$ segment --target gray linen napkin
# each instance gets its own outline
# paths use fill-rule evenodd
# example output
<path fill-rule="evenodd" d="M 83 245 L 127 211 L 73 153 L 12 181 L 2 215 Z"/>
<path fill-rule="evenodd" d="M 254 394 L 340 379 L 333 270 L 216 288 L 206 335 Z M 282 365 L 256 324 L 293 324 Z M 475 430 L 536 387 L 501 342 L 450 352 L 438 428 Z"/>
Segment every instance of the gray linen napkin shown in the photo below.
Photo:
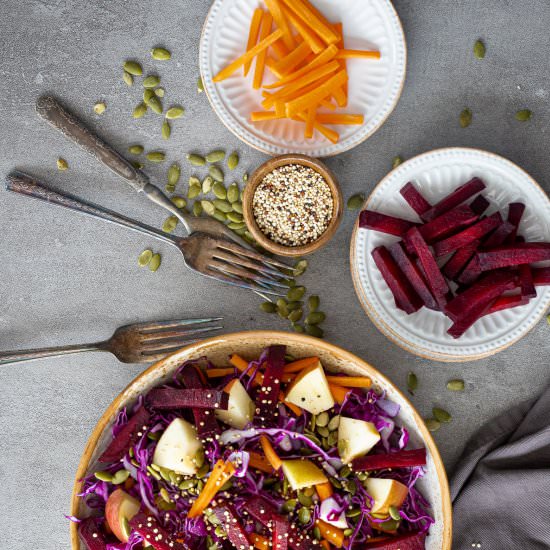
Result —
<path fill-rule="evenodd" d="M 451 484 L 451 493 L 454 510 L 454 527 L 453 550 L 463 550 L 477 548 L 484 550 L 550 550 L 550 387 L 538 399 L 521 404 L 488 423 L 469 441 L 454 473 Z"/>

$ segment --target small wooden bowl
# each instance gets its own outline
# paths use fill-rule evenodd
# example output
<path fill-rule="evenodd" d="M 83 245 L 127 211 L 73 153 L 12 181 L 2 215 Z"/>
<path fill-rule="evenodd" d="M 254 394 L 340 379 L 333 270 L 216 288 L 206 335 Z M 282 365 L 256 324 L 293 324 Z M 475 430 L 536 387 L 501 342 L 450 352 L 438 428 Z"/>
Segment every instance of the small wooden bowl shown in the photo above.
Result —
<path fill-rule="evenodd" d="M 254 172 L 245 188 L 243 198 L 243 213 L 246 225 L 256 241 L 266 250 L 276 255 L 294 257 L 307 255 L 325 246 L 334 235 L 340 223 L 343 212 L 343 197 L 336 177 L 326 165 L 317 159 L 297 154 L 287 154 L 270 159 L 263 164 Z M 278 168 L 290 164 L 297 164 L 309 167 L 319 173 L 325 180 L 330 188 L 333 198 L 333 214 L 327 229 L 318 239 L 308 244 L 294 247 L 285 246 L 272 241 L 263 233 L 257 224 L 253 212 L 253 199 L 256 189 L 267 174 Z"/>

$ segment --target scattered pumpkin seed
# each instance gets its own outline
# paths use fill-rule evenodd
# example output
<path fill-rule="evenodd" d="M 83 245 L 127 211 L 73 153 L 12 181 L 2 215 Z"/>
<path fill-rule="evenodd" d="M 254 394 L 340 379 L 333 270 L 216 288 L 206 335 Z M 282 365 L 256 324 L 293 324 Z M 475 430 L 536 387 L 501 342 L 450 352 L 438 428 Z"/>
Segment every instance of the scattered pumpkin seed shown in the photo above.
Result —
<path fill-rule="evenodd" d="M 472 112 L 470 109 L 466 108 L 461 112 L 459 119 L 460 126 L 463 128 L 470 126 L 473 117 Z"/>
<path fill-rule="evenodd" d="M 94 475 L 98 480 L 108 482 L 112 482 L 113 478 L 112 474 L 106 471 L 98 471 L 94 473 Z"/>
<path fill-rule="evenodd" d="M 201 192 L 201 188 L 200 185 L 192 184 L 190 184 L 187 195 L 189 199 L 193 199 L 199 196 Z"/>
<path fill-rule="evenodd" d="M 310 312 L 316 312 L 318 309 L 320 304 L 320 300 L 319 296 L 315 295 L 313 295 L 308 298 L 308 307 Z"/>
<path fill-rule="evenodd" d="M 118 485 L 124 483 L 128 478 L 130 474 L 130 472 L 124 469 L 117 471 L 113 476 L 112 482 L 114 485 Z"/>
<path fill-rule="evenodd" d="M 230 170 L 233 170 L 238 166 L 239 162 L 239 156 L 237 152 L 234 152 L 230 155 L 229 155 L 227 163 Z"/>
<path fill-rule="evenodd" d="M 169 122 L 166 120 L 164 120 L 162 125 L 161 132 L 162 137 L 164 140 L 168 140 L 170 138 L 171 134 L 171 128 Z"/>
<path fill-rule="evenodd" d="M 167 233 L 171 233 L 176 229 L 178 222 L 178 218 L 175 216 L 169 216 L 164 222 L 162 228 L 163 231 Z"/>
<path fill-rule="evenodd" d="M 363 194 L 356 194 L 349 198 L 347 202 L 347 209 L 351 211 L 360 209 L 362 206 L 365 200 L 365 198 Z"/>
<path fill-rule="evenodd" d="M 316 425 L 320 427 L 325 427 L 328 425 L 330 418 L 329 420 L 329 415 L 327 412 L 323 412 L 316 416 Z"/>
<path fill-rule="evenodd" d="M 296 332 L 301 334 L 305 332 L 305 328 L 301 325 L 294 323 L 292 325 L 293 330 Z"/>
<path fill-rule="evenodd" d="M 354 531 L 354 529 L 350 528 L 348 528 L 344 530 L 343 533 L 345 537 L 348 537 L 352 535 Z"/>
<path fill-rule="evenodd" d="M 161 497 L 167 502 L 172 502 L 169 494 L 167 490 L 163 487 L 161 487 L 159 492 Z"/>
<path fill-rule="evenodd" d="M 310 507 L 313 503 L 311 496 L 307 496 L 303 491 L 298 491 L 297 496 L 299 503 L 303 505 L 301 506 L 305 506 Z"/>
<path fill-rule="evenodd" d="M 391 518 L 397 521 L 399 521 L 402 519 L 400 515 L 399 510 L 396 506 L 390 506 L 389 509 L 389 514 Z"/>
<path fill-rule="evenodd" d="M 161 258 L 160 254 L 156 253 L 152 257 L 148 265 L 151 272 L 156 272 L 159 268 L 161 264 Z"/>
<path fill-rule="evenodd" d="M 139 145 L 135 144 L 137 145 L 131 145 L 128 149 L 129 152 L 134 155 L 138 155 L 142 154 L 144 150 L 143 146 Z"/>
<path fill-rule="evenodd" d="M 319 338 L 323 338 L 324 332 L 321 328 L 316 325 L 305 325 L 305 330 L 308 335 L 313 336 Z"/>
<path fill-rule="evenodd" d="M 149 75 L 144 79 L 142 84 L 144 88 L 154 88 L 160 84 L 160 77 L 156 75 Z"/>
<path fill-rule="evenodd" d="M 225 200 L 217 199 L 213 201 L 213 202 L 217 209 L 225 213 L 227 213 L 232 212 L 232 208 L 231 204 L 227 201 Z"/>
<path fill-rule="evenodd" d="M 148 153 L 147 153 L 146 157 L 149 161 L 157 163 L 163 162 L 165 159 L 165 153 L 161 151 L 152 151 Z"/>
<path fill-rule="evenodd" d="M 206 200 L 201 200 L 200 203 L 204 212 L 209 216 L 213 216 L 215 211 L 215 207 L 212 201 Z"/>
<path fill-rule="evenodd" d="M 132 115 L 135 119 L 141 118 L 146 114 L 147 110 L 147 105 L 143 102 L 142 102 L 135 107 Z"/>
<path fill-rule="evenodd" d="M 309 325 L 317 325 L 323 323 L 326 318 L 326 316 L 324 312 L 320 312 L 316 311 L 317 312 L 311 312 L 306 318 L 305 322 Z"/>
<path fill-rule="evenodd" d="M 301 507 L 298 513 L 298 518 L 299 522 L 303 525 L 305 525 L 310 522 L 311 518 L 311 513 L 309 509 L 305 507 Z"/>
<path fill-rule="evenodd" d="M 283 512 L 287 513 L 287 514 L 294 511 L 298 503 L 296 499 L 289 499 L 287 500 L 286 500 L 282 507 Z"/>
<path fill-rule="evenodd" d="M 94 112 L 99 115 L 103 114 L 107 108 L 105 103 L 103 102 L 99 102 L 94 105 Z"/>
<path fill-rule="evenodd" d="M 276 307 L 274 303 L 273 302 L 265 301 L 267 302 L 263 302 L 260 306 L 261 311 L 265 312 L 266 313 L 275 313 L 276 311 Z"/>
<path fill-rule="evenodd" d="M 317 428 L 317 432 L 324 438 L 326 438 L 328 437 L 330 432 L 326 426 L 320 426 L 318 424 Z"/>
<path fill-rule="evenodd" d="M 342 489 L 342 483 L 336 478 L 333 477 L 329 478 L 330 483 L 336 488 L 338 489 Z"/>
<path fill-rule="evenodd" d="M 449 381 L 446 386 L 449 391 L 464 391 L 465 387 L 465 384 L 463 380 L 459 379 L 455 379 Z"/>
<path fill-rule="evenodd" d="M 126 71 L 123 71 L 123 80 L 129 87 L 133 86 L 134 82 L 134 80 L 133 75 Z"/>
<path fill-rule="evenodd" d="M 196 480 L 194 479 L 186 479 L 179 484 L 179 489 L 183 490 L 187 490 L 194 487 L 196 484 Z"/>
<path fill-rule="evenodd" d="M 303 311 L 300 307 L 300 309 L 296 309 L 290 312 L 287 318 L 293 323 L 297 322 L 301 320 L 303 316 Z"/>
<path fill-rule="evenodd" d="M 186 157 L 190 164 L 194 165 L 195 166 L 203 166 L 207 163 L 204 157 L 200 155 L 192 153 L 193 154 L 187 154 Z"/>
<path fill-rule="evenodd" d="M 201 203 L 197 201 L 193 205 L 193 214 L 195 217 L 199 217 L 201 216 L 203 211 L 203 207 Z"/>
<path fill-rule="evenodd" d="M 221 200 L 225 200 L 227 197 L 227 191 L 225 187 L 218 181 L 216 181 L 213 185 L 212 190 L 217 199 Z"/>
<path fill-rule="evenodd" d="M 414 391 L 417 389 L 418 385 L 418 379 L 415 373 L 411 372 L 409 372 L 407 376 L 407 386 L 408 392 L 412 395 L 414 395 Z"/>
<path fill-rule="evenodd" d="M 227 215 L 224 213 L 218 210 L 215 210 L 214 214 L 211 216 L 213 217 L 219 221 L 225 223 L 227 219 Z"/>
<path fill-rule="evenodd" d="M 121 525 L 122 533 L 127 540 L 129 538 L 131 534 L 131 530 L 128 518 L 124 516 L 123 515 Z"/>
<path fill-rule="evenodd" d="M 400 156 L 395 156 L 392 161 L 392 168 L 394 169 L 398 167 L 399 165 L 403 163 L 403 158 Z"/>
<path fill-rule="evenodd" d="M 208 153 L 205 158 L 206 158 L 207 162 L 211 163 L 215 163 L 221 161 L 225 158 L 226 154 L 227 153 L 223 150 L 215 150 Z"/>
<path fill-rule="evenodd" d="M 241 202 L 235 202 L 231 204 L 234 211 L 240 214 L 243 214 L 243 206 Z"/>
<path fill-rule="evenodd" d="M 451 414 L 442 408 L 434 407 L 432 410 L 433 415 L 435 419 L 441 423 L 447 423 L 451 422 L 452 418 Z"/>
<path fill-rule="evenodd" d="M 174 196 L 170 198 L 172 202 L 177 208 L 181 209 L 185 208 L 185 207 L 187 203 L 185 199 L 183 197 L 179 196 Z"/>
<path fill-rule="evenodd" d="M 249 177 L 248 173 L 245 172 L 242 177 L 242 179 L 243 183 L 247 183 L 249 178 Z"/>
<path fill-rule="evenodd" d="M 140 162 L 134 161 L 133 163 L 132 161 L 132 166 L 138 170 L 141 170 L 143 168 L 144 164 Z"/>
<path fill-rule="evenodd" d="M 138 62 L 132 61 L 126 61 L 123 66 L 124 70 L 131 75 L 137 76 L 141 76 L 143 73 L 142 67 Z"/>
<path fill-rule="evenodd" d="M 303 302 L 301 301 L 291 301 L 293 302 L 288 302 L 287 306 L 288 306 L 289 311 L 294 311 L 303 307 Z"/>
<path fill-rule="evenodd" d="M 232 222 L 237 223 L 242 223 L 243 221 L 243 215 L 232 211 L 227 213 L 227 219 Z"/>
<path fill-rule="evenodd" d="M 320 529 L 318 526 L 315 526 L 312 533 L 315 539 L 316 540 L 320 541 L 322 537 Z"/>
<path fill-rule="evenodd" d="M 152 98 L 155 96 L 154 91 L 155 90 L 149 89 L 144 89 L 143 94 L 143 100 L 147 105 L 151 99 Z"/>
<path fill-rule="evenodd" d="M 228 187 L 227 192 L 227 200 L 231 203 L 236 203 L 239 199 L 240 194 L 239 189 L 237 183 L 233 183 Z"/>
<path fill-rule="evenodd" d="M 531 111 L 527 109 L 523 109 L 516 112 L 515 117 L 517 121 L 524 122 L 529 121 L 532 117 L 532 113 Z"/>
<path fill-rule="evenodd" d="M 151 55 L 153 59 L 158 60 L 168 60 L 171 58 L 171 54 L 168 50 L 164 48 L 156 47 L 151 50 Z"/>
<path fill-rule="evenodd" d="M 154 93 L 157 97 L 162 98 L 165 96 L 165 89 L 161 87 L 159 87 L 154 90 Z"/>
<path fill-rule="evenodd" d="M 211 165 L 209 168 L 209 173 L 212 178 L 217 182 L 223 183 L 224 181 L 224 174 L 220 167 L 219 167 L 215 165 Z"/>
<path fill-rule="evenodd" d="M 160 100 L 153 92 L 153 97 L 151 97 L 147 104 L 154 112 L 158 114 L 162 114 L 163 110 L 163 108 L 162 104 Z"/>
<path fill-rule="evenodd" d="M 176 106 L 169 108 L 165 115 L 167 119 L 177 119 L 181 117 L 184 113 L 185 111 L 183 107 L 179 106 Z"/>
<path fill-rule="evenodd" d="M 57 161 L 56 160 L 58 170 L 63 171 L 67 170 L 69 166 L 67 161 L 66 160 L 62 158 L 58 158 Z"/>
<path fill-rule="evenodd" d="M 203 478 L 207 475 L 210 470 L 209 464 L 207 463 L 206 463 L 200 468 L 199 468 L 196 474 L 196 476 L 198 479 L 202 479 Z"/>
<path fill-rule="evenodd" d="M 174 187 L 178 184 L 181 174 L 181 170 L 178 164 L 174 162 L 170 167 L 167 174 L 168 182 L 169 185 Z"/>
<path fill-rule="evenodd" d="M 486 52 L 486 48 L 484 43 L 482 40 L 478 39 L 474 44 L 474 46 L 473 50 L 474 54 L 477 59 L 483 59 L 485 56 Z"/>
<path fill-rule="evenodd" d="M 294 277 L 298 277 L 304 274 L 307 269 L 308 265 L 308 261 L 304 259 L 297 261 L 294 267 Z"/>
<path fill-rule="evenodd" d="M 328 443 L 330 448 L 334 447 L 337 443 L 338 439 L 338 435 L 337 431 L 333 431 L 332 433 L 331 431 L 328 437 Z"/>
<path fill-rule="evenodd" d="M 139 256 L 138 259 L 138 263 L 139 267 L 144 267 L 148 265 L 151 260 L 153 256 L 153 252 L 149 249 L 145 249 Z"/>
<path fill-rule="evenodd" d="M 301 300 L 304 295 L 306 290 L 304 286 L 298 286 L 291 288 L 287 293 L 287 299 L 290 301 L 297 301 Z"/>
<path fill-rule="evenodd" d="M 424 420 L 427 428 L 430 432 L 434 432 L 438 430 L 439 429 L 441 425 L 439 421 L 433 418 L 429 418 Z"/>
<path fill-rule="evenodd" d="M 160 438 L 161 434 L 158 430 L 157 432 L 148 432 L 147 435 L 148 439 L 152 440 L 153 441 L 158 441 Z"/>
<path fill-rule="evenodd" d="M 384 532 L 391 531 L 389 532 L 395 531 L 397 530 L 399 526 L 399 522 L 392 519 L 393 520 L 388 520 L 379 524 L 380 529 L 384 531 Z"/>
<path fill-rule="evenodd" d="M 350 509 L 352 510 L 347 510 L 346 513 L 346 517 L 350 518 L 354 518 L 360 516 L 362 513 L 361 509 L 355 508 Z"/>
<path fill-rule="evenodd" d="M 202 191 L 204 194 L 208 194 L 212 189 L 213 184 L 214 182 L 212 177 L 208 176 L 203 180 L 202 185 Z"/>
<path fill-rule="evenodd" d="M 284 299 L 280 298 L 276 301 L 276 306 L 277 312 L 281 318 L 285 319 L 288 318 L 289 312 L 288 308 L 287 303 Z"/>
<path fill-rule="evenodd" d="M 332 418 L 330 420 L 327 427 L 328 427 L 330 431 L 334 431 L 338 429 L 340 422 L 340 416 L 338 415 L 339 416 L 335 416 Z"/>

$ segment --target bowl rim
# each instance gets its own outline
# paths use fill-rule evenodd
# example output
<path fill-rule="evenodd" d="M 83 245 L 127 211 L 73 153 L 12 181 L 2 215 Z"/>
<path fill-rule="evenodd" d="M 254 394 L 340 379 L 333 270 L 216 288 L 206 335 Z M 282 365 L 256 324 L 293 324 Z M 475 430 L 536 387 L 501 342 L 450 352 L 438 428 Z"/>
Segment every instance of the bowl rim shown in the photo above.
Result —
<path fill-rule="evenodd" d="M 265 249 L 280 256 L 297 257 L 312 253 L 327 245 L 335 234 L 341 222 L 343 214 L 343 197 L 337 176 L 320 159 L 300 154 L 287 154 L 277 156 L 267 160 L 258 167 L 249 178 L 243 194 L 243 214 L 248 229 L 256 241 Z M 299 164 L 313 169 L 323 177 L 331 191 L 333 202 L 333 208 L 332 217 L 326 229 L 317 240 L 307 244 L 294 247 L 282 245 L 271 240 L 261 231 L 253 214 L 252 202 L 256 189 L 266 175 L 276 169 L 291 164 Z"/>
<path fill-rule="evenodd" d="M 369 363 L 352 353 L 338 346 L 310 336 L 288 332 L 265 330 L 251 330 L 215 336 L 186 346 L 155 363 L 135 377 L 113 400 L 98 421 L 84 448 L 76 473 L 71 498 L 71 515 L 77 516 L 80 498 L 76 495 L 81 491 L 81 480 L 88 471 L 92 456 L 98 443 L 110 420 L 118 411 L 132 389 L 142 380 L 154 373 L 161 374 L 164 368 L 179 356 L 184 356 L 190 352 L 209 347 L 218 343 L 229 346 L 233 343 L 251 339 L 276 341 L 281 344 L 296 345 L 313 345 L 324 352 L 336 356 L 341 360 L 352 363 L 391 387 L 409 407 L 426 446 L 433 460 L 442 497 L 443 537 L 441 550 L 451 550 L 452 538 L 452 508 L 449 485 L 446 472 L 438 449 L 422 418 L 402 391 L 388 378 Z M 71 546 L 73 550 L 82 550 L 76 524 L 70 521 Z"/>

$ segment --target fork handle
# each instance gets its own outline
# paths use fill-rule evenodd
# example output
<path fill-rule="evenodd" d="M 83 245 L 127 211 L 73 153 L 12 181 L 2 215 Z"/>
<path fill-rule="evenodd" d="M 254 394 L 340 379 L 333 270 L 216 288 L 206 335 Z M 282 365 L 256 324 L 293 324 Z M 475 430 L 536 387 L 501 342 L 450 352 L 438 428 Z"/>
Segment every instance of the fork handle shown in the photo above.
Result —
<path fill-rule="evenodd" d="M 153 227 L 142 223 L 97 205 L 83 201 L 71 195 L 58 192 L 47 187 L 39 182 L 30 175 L 20 172 L 13 172 L 6 177 L 6 189 L 13 192 L 31 197 L 76 211 L 100 219 L 128 228 L 164 241 L 177 247 L 179 242 L 185 240 L 182 238 L 176 238 Z"/>
<path fill-rule="evenodd" d="M 2 365 L 50 357 L 56 357 L 83 352 L 94 351 L 105 351 L 100 344 L 82 344 L 80 345 L 72 345 L 44 348 L 39 348 L 24 350 L 10 351 L 0 352 L 0 365 Z"/>

